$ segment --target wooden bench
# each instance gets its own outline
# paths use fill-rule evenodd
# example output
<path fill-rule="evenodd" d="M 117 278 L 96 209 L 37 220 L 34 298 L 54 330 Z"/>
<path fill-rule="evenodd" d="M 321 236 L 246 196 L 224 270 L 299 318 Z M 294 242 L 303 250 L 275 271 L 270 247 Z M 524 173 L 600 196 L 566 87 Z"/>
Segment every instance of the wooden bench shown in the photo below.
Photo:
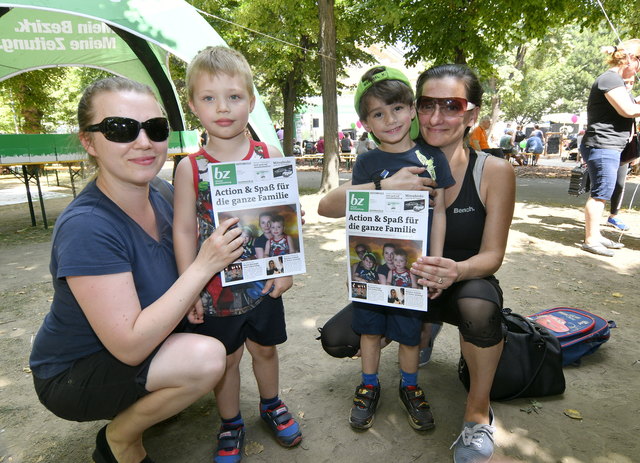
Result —
<path fill-rule="evenodd" d="M 74 162 L 55 164 L 44 164 L 44 172 L 47 179 L 47 183 L 49 186 L 49 179 L 48 174 L 54 172 L 56 180 L 56 185 L 60 186 L 59 172 L 68 172 L 70 180 L 72 192 L 75 199 L 76 195 L 75 178 L 79 176 L 84 177 L 84 163 L 81 161 L 74 161 Z"/>

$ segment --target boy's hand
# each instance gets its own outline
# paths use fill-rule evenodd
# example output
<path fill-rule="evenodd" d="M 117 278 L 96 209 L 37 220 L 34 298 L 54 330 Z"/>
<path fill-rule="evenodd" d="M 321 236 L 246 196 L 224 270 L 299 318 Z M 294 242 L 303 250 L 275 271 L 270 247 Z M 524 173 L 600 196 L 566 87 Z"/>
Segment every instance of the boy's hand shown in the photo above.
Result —
<path fill-rule="evenodd" d="M 199 298 L 194 305 L 187 314 L 187 318 L 190 323 L 195 324 L 202 324 L 204 321 L 204 311 L 202 303 Z"/>
<path fill-rule="evenodd" d="M 426 177 L 422 177 L 418 176 L 425 171 L 425 167 L 410 166 L 412 167 L 404 167 L 392 176 L 382 180 L 380 185 L 386 190 L 426 190 L 433 194 L 437 184 L 433 179 Z"/>
<path fill-rule="evenodd" d="M 293 278 L 290 276 L 281 277 L 272 279 L 266 281 L 264 288 L 262 292 L 263 295 L 269 294 L 270 297 L 275 298 L 279 297 L 285 292 L 292 287 L 293 283 Z"/>

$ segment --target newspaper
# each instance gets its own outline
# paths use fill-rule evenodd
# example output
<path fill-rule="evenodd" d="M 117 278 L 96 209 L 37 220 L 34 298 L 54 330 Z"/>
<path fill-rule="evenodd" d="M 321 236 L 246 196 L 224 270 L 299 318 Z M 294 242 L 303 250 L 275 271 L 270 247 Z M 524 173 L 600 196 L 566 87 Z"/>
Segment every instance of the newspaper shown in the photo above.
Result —
<path fill-rule="evenodd" d="M 236 217 L 240 219 L 238 226 L 242 228 L 244 252 L 239 260 L 229 265 L 222 273 L 222 286 L 227 286 L 306 272 L 299 198 L 294 158 L 287 157 L 224 163 L 213 163 L 209 165 L 209 176 L 212 206 L 216 227 L 227 218 Z"/>
<path fill-rule="evenodd" d="M 417 284 L 417 279 L 409 270 L 412 264 L 417 258 L 426 254 L 429 222 L 429 199 L 428 192 L 416 191 L 366 191 L 350 190 L 347 195 L 346 216 L 349 295 L 349 300 L 400 308 L 428 311 L 428 290 Z"/>

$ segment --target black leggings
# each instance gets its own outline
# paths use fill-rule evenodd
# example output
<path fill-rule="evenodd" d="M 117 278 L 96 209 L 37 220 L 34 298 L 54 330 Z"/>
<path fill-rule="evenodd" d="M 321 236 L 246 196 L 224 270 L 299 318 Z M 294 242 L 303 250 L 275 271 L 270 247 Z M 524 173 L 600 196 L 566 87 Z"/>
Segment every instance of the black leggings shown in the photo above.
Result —
<path fill-rule="evenodd" d="M 610 215 L 616 215 L 619 211 L 620 207 L 621 207 L 624 194 L 625 184 L 627 175 L 629 168 L 629 164 L 624 164 L 619 167 L 617 172 L 617 176 L 616 183 L 610 202 Z"/>
<path fill-rule="evenodd" d="M 500 313 L 503 301 L 502 292 L 497 279 L 492 276 L 482 279 L 468 280 L 456 283 L 449 288 L 438 298 L 429 302 L 429 310 L 425 315 L 425 322 L 446 322 L 457 326 L 464 340 L 478 347 L 492 347 L 504 339 L 505 332 Z M 359 335 L 354 332 L 351 327 L 351 322 L 353 315 L 353 306 L 349 304 L 325 323 L 321 330 L 321 339 L 324 350 L 331 355 L 338 358 L 354 356 L 358 351 L 360 343 Z"/>

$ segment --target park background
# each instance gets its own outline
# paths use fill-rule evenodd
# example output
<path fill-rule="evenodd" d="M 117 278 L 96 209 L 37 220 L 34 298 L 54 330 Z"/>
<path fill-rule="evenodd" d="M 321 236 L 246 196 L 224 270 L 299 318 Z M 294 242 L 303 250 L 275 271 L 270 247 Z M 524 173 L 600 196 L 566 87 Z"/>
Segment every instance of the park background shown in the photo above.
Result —
<path fill-rule="evenodd" d="M 433 406 L 437 427 L 432 433 L 418 434 L 409 428 L 397 398 L 396 347 L 385 350 L 382 363 L 383 400 L 375 426 L 366 434 L 353 433 L 346 422 L 360 367 L 358 361 L 333 359 L 323 352 L 316 338 L 318 328 L 346 303 L 344 221 L 321 218 L 315 212 L 320 195 L 314 194 L 347 179 L 349 173 L 338 169 L 336 132 L 357 125 L 349 106 L 356 80 L 369 67 L 380 62 L 406 70 L 411 80 L 430 64 L 464 61 L 480 73 L 486 91 L 483 112 L 491 115 L 497 131 L 500 123 L 546 123 L 545 114 L 564 113 L 579 116 L 584 112 L 588 91 L 595 77 L 607 68 L 599 47 L 618 43 L 614 27 L 623 39 L 640 35 L 640 10 L 623 1 L 511 1 L 477 2 L 366 0 L 357 1 L 227 0 L 192 2 L 230 45 L 242 51 L 253 66 L 257 85 L 275 125 L 284 127 L 283 152 L 291 154 L 294 136 L 325 136 L 329 141 L 321 171 L 314 165 L 300 171 L 315 169 L 312 180 L 302 181 L 302 204 L 307 213 L 305 247 L 309 257 L 307 274 L 298 277 L 286 298 L 289 340 L 281 349 L 282 395 L 300 420 L 306 438 L 298 450 L 281 450 L 261 425 L 256 410 L 256 388 L 247 358 L 243 364 L 243 413 L 248 422 L 247 461 L 377 462 L 450 461 L 449 446 L 459 432 L 465 394 L 455 372 L 459 353 L 456 329 L 446 326 L 437 342 L 432 361 L 419 375 Z M 627 463 L 639 460 L 637 387 L 640 368 L 637 338 L 640 327 L 637 290 L 640 215 L 635 209 L 622 211 L 632 229 L 622 236 L 610 229 L 606 235 L 627 245 L 612 260 L 580 251 L 583 199 L 566 195 L 571 164 L 545 165 L 545 158 L 539 167 L 516 168 L 518 196 L 505 262 L 498 275 L 505 290 L 505 304 L 524 315 L 555 306 L 577 306 L 618 322 L 610 341 L 578 367 L 566 368 L 567 391 L 561 396 L 496 404 L 498 453 L 493 461 Z M 89 462 L 94 436 L 101 423 L 69 423 L 54 417 L 37 402 L 27 364 L 31 341 L 52 299 L 48 266 L 51 229 L 30 225 L 26 202 L 0 205 L 0 462 Z M 81 89 L 104 72 L 87 68 L 58 68 L 33 71 L 0 82 L 0 133 L 50 133 L 75 131 L 75 110 Z M 218 419 L 211 394 L 180 415 L 150 430 L 146 437 L 150 454 L 159 462 L 210 461 Z M 72 197 L 63 171 L 60 180 L 43 188 L 47 210 L 52 223 Z M 200 129 L 185 106 L 184 63 L 170 56 L 169 67 L 190 129 Z M 24 188 L 11 174 L 0 177 L 0 197 L 21 195 Z M 639 179 L 631 177 L 623 206 L 629 207 Z M 583 420 L 572 420 L 563 413 L 568 409 L 579 410 Z M 170 179 L 171 163 L 162 173 Z"/>

